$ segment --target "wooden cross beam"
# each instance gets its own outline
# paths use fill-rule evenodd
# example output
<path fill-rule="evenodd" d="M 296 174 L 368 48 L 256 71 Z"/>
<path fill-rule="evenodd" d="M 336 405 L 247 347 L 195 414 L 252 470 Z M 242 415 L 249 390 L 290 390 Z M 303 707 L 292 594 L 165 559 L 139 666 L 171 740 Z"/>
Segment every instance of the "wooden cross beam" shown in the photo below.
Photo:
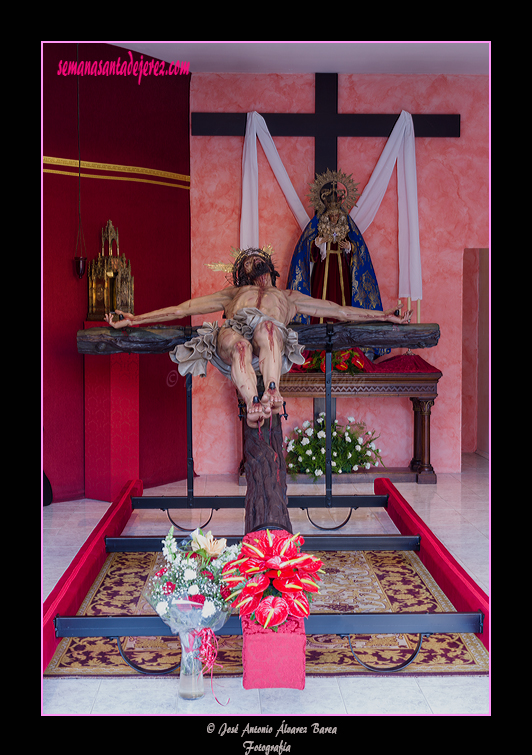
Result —
<path fill-rule="evenodd" d="M 145 328 L 130 328 L 116 329 L 108 327 L 94 328 L 77 331 L 77 346 L 79 354 L 156 353 L 167 353 L 178 345 L 186 342 L 196 335 L 197 327 L 169 326 L 149 326 Z M 434 323 L 410 324 L 407 328 L 384 322 L 371 322 L 369 323 L 336 323 L 332 330 L 332 343 L 333 351 L 355 347 L 372 348 L 430 348 L 437 345 L 440 337 L 439 325 Z M 299 323 L 291 323 L 289 327 L 298 333 L 299 342 L 308 350 L 323 350 L 327 342 L 327 324 L 304 325 Z"/>
<path fill-rule="evenodd" d="M 315 138 L 315 174 L 321 174 L 328 170 L 337 170 L 337 139 L 342 136 L 363 137 L 389 137 L 399 116 L 395 114 L 338 114 L 338 74 L 315 73 L 315 112 L 311 114 L 292 113 L 262 113 L 272 137 L 279 136 L 310 136 Z M 214 113 L 196 112 L 191 114 L 191 132 L 193 136 L 215 135 L 220 136 L 245 136 L 247 113 Z M 460 114 L 412 114 L 415 137 L 460 137 Z"/>

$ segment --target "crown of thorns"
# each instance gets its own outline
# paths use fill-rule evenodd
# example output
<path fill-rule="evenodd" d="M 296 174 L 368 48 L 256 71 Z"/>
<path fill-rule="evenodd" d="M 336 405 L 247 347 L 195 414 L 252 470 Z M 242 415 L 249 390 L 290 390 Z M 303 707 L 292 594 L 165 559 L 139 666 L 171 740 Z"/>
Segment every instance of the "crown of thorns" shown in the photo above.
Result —
<path fill-rule="evenodd" d="M 233 282 L 236 286 L 238 271 L 242 263 L 247 257 L 254 256 L 260 257 L 263 261 L 271 263 L 271 257 L 274 250 L 270 245 L 266 245 L 262 249 L 254 248 L 240 249 L 232 248 L 231 253 L 234 259 L 234 263 L 207 263 L 206 266 L 213 270 L 232 274 L 233 278 Z"/>

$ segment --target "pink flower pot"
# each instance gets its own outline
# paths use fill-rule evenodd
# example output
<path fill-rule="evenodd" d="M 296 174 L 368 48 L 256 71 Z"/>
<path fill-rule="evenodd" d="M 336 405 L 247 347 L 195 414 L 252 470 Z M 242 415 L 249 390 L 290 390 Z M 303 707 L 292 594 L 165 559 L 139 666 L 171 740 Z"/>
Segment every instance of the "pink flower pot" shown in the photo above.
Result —
<path fill-rule="evenodd" d="M 243 685 L 245 689 L 270 688 L 284 688 L 305 689 L 305 659 L 306 637 L 303 619 L 291 617 L 283 624 L 277 627 L 277 632 L 263 627 L 252 620 L 242 617 L 243 635 Z"/>

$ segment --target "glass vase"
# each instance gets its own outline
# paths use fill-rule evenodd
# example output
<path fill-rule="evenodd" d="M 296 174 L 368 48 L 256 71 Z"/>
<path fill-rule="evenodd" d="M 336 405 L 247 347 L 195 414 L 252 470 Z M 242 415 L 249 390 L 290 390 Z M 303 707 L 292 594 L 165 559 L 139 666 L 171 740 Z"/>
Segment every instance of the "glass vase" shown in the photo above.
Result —
<path fill-rule="evenodd" d="M 201 663 L 198 652 L 201 645 L 201 637 L 190 632 L 180 630 L 179 634 L 181 646 L 180 680 L 178 693 L 181 698 L 190 700 L 202 698 L 204 695 L 204 683 Z"/>

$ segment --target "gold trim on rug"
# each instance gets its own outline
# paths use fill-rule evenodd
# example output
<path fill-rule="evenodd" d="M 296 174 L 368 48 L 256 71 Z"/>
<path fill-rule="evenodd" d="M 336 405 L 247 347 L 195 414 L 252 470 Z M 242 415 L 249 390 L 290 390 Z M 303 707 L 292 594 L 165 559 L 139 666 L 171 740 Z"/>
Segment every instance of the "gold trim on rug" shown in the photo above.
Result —
<path fill-rule="evenodd" d="M 190 184 L 190 176 L 172 172 L 155 169 L 87 161 L 81 161 L 81 168 L 88 170 L 112 172 L 130 174 L 126 176 L 114 176 L 95 173 L 81 173 L 81 177 L 149 183 L 177 188 L 190 189 L 190 187 L 170 182 L 177 181 Z M 79 168 L 79 160 L 43 156 L 43 165 L 51 165 L 57 168 Z M 43 168 L 43 172 L 77 177 L 80 173 L 61 169 Z M 149 176 L 152 178 L 145 178 L 141 176 Z M 154 180 L 156 179 L 167 179 L 165 180 Z"/>

